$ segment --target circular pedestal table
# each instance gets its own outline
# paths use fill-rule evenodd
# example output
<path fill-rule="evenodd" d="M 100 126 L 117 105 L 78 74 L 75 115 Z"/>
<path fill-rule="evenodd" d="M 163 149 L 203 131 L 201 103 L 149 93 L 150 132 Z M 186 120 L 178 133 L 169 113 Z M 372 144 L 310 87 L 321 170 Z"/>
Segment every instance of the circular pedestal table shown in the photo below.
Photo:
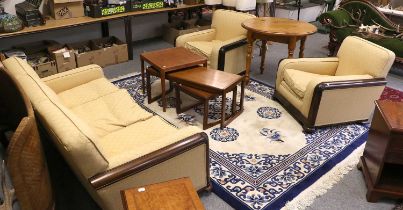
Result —
<path fill-rule="evenodd" d="M 301 40 L 300 48 L 299 57 L 303 57 L 305 55 L 303 53 L 307 36 L 312 34 L 316 32 L 317 28 L 313 25 L 307 22 L 288 19 L 283 18 L 265 17 L 261 17 L 257 18 L 249 19 L 242 23 L 242 25 L 247 31 L 247 37 L 248 45 L 247 49 L 246 66 L 246 80 L 249 81 L 251 62 L 253 49 L 253 45 L 254 41 L 258 39 L 262 40 L 262 46 L 261 63 L 260 70 L 262 74 L 264 70 L 264 63 L 266 51 L 267 50 L 266 45 L 267 41 L 277 42 L 281 43 L 288 44 L 288 58 L 292 58 L 295 50 L 297 41 Z"/>

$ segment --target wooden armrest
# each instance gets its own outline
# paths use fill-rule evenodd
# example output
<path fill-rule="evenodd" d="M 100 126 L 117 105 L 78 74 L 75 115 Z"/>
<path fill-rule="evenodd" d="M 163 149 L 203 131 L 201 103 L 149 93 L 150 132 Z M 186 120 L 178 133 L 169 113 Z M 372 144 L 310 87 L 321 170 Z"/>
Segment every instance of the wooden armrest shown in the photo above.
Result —
<path fill-rule="evenodd" d="M 140 172 L 156 165 L 194 148 L 203 144 L 208 145 L 208 138 L 207 134 L 203 133 L 198 133 L 184 139 L 173 144 L 167 146 L 151 153 L 136 159 L 94 176 L 89 179 L 90 184 L 97 190 L 112 184 L 132 175 Z M 207 155 L 207 159 L 209 158 L 208 151 L 208 146 L 206 150 Z M 209 164 L 209 161 L 206 162 Z"/>

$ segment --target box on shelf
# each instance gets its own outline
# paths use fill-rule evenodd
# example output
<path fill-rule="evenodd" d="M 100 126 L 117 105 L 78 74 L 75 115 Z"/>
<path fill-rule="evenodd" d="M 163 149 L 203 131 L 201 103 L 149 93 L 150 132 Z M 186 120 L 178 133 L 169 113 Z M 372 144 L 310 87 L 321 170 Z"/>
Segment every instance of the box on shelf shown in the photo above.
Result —
<path fill-rule="evenodd" d="M 176 38 L 181 35 L 182 35 L 199 31 L 203 30 L 208 29 L 212 26 L 208 25 L 199 26 L 197 19 L 191 19 L 189 20 L 179 22 L 181 23 L 176 23 L 164 24 L 163 27 L 163 39 L 167 42 L 172 44 L 175 45 Z"/>
<path fill-rule="evenodd" d="M 128 61 L 128 53 L 127 44 L 120 40 L 116 37 L 112 36 L 113 37 L 108 37 L 92 40 L 92 41 L 97 49 L 98 48 L 102 50 L 104 55 L 103 58 L 102 62 L 102 66 L 106 66 L 110 65 L 124 62 Z"/>
<path fill-rule="evenodd" d="M 92 64 L 97 64 L 101 66 L 102 66 L 103 60 L 103 50 L 100 49 L 96 47 L 92 41 L 82 41 L 84 42 L 80 42 L 69 44 L 67 44 L 68 48 L 69 49 L 74 51 L 74 53 L 76 60 L 77 67 L 80 67 Z"/>
<path fill-rule="evenodd" d="M 199 4 L 203 1 L 201 0 L 183 0 L 183 3 L 186 5 L 194 5 Z"/>
<path fill-rule="evenodd" d="M 27 62 L 29 63 L 40 77 L 44 77 L 52 75 L 57 73 L 57 69 L 56 62 L 52 59 L 47 50 L 49 47 L 60 44 L 58 42 L 50 40 L 45 40 L 43 41 L 35 42 L 14 46 L 12 51 L 20 51 L 25 53 Z M 8 55 L 8 52 L 3 53 Z"/>
<path fill-rule="evenodd" d="M 129 12 L 130 10 L 130 3 L 128 0 L 126 3 L 121 5 L 115 4 L 110 4 L 106 6 L 98 4 L 85 4 L 85 14 L 90 17 L 97 18 L 112 15 Z"/>
<path fill-rule="evenodd" d="M 162 0 L 131 0 L 131 10 L 134 11 L 148 10 L 153 9 L 157 9 L 164 8 L 164 1 Z"/>
<path fill-rule="evenodd" d="M 71 18 L 80 17 L 84 16 L 84 13 L 83 0 L 50 0 L 49 2 L 50 10 L 51 14 L 54 19 L 66 19 Z"/>
<path fill-rule="evenodd" d="M 52 59 L 56 61 L 57 69 L 58 73 L 59 73 L 73 69 L 77 67 L 76 60 L 74 53 L 74 51 L 70 49 L 65 45 L 56 45 L 48 48 L 48 51 Z"/>

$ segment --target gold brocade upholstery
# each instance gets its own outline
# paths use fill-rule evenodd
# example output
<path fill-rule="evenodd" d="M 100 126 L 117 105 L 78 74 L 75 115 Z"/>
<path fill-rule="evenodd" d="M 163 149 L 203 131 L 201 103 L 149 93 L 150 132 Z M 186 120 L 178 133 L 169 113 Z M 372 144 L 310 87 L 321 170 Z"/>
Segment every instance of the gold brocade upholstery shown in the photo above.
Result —
<path fill-rule="evenodd" d="M 201 132 L 201 129 L 192 126 L 179 129 L 141 108 L 133 99 L 126 90 L 118 88 L 105 79 L 101 68 L 95 64 L 75 69 L 41 79 L 26 62 L 18 58 L 9 58 L 4 61 L 5 70 L 8 74 L 12 74 L 30 99 L 38 117 L 57 148 L 89 193 L 103 210 L 124 210 L 120 198 L 120 190 L 132 187 L 136 184 L 148 184 L 189 176 L 197 190 L 205 187 L 209 184 L 207 170 L 208 165 L 206 155 L 208 150 L 207 141 L 200 141 L 201 138 L 188 140 L 199 143 L 189 150 L 187 146 L 193 142 L 182 143 L 184 139 Z M 90 182 L 92 178 L 116 169 L 117 172 L 129 162 L 134 162 L 152 153 L 163 152 L 170 146 L 176 149 L 172 156 L 162 162 L 149 166 L 145 163 L 141 163 L 147 167 L 135 173 L 130 173 L 124 177 L 96 189 Z"/>
<path fill-rule="evenodd" d="M 384 78 L 390 69 L 395 57 L 394 53 L 389 50 L 357 37 L 348 37 L 343 42 L 337 57 L 331 58 L 314 58 L 284 59 L 279 65 L 276 81 L 276 94 L 282 103 L 286 101 L 295 109 L 303 119 L 298 119 L 304 124 L 304 128 L 347 122 L 363 120 L 368 119 L 374 107 L 374 101 L 378 99 L 384 87 Z M 332 84 L 332 82 L 338 82 L 334 88 L 328 88 L 326 85 L 320 86 L 321 84 L 328 83 Z M 354 86 L 349 88 L 345 88 L 342 83 Z M 315 99 L 318 103 L 316 108 L 312 103 Z M 377 86 L 370 83 L 371 81 L 377 83 Z M 360 85 L 354 84 L 356 80 Z"/>
<path fill-rule="evenodd" d="M 256 17 L 250 14 L 239 12 L 219 9 L 215 11 L 213 15 L 211 29 L 201 31 L 179 36 L 176 40 L 176 46 L 178 47 L 182 46 L 191 50 L 207 58 L 209 67 L 214 69 L 218 68 L 219 51 L 224 46 L 246 39 L 246 35 L 247 31 L 241 26 L 242 21 Z M 225 53 L 225 58 L 224 71 L 237 74 L 245 70 L 246 64 L 246 46 L 240 46 Z"/>

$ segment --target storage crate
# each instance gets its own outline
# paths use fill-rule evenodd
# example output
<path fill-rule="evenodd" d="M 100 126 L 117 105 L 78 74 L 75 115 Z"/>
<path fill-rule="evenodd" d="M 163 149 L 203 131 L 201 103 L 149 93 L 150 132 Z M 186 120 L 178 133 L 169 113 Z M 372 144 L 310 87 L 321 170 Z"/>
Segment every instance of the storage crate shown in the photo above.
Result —
<path fill-rule="evenodd" d="M 85 10 L 86 16 L 96 18 L 113 15 L 129 12 L 130 10 L 130 4 L 129 0 L 126 4 L 120 5 L 109 5 L 105 6 L 97 4 L 85 4 Z"/>
<path fill-rule="evenodd" d="M 131 0 L 131 10 L 134 11 L 149 10 L 153 9 L 157 9 L 164 8 L 164 1 L 162 0 L 147 0 L 141 1 L 135 0 Z"/>

